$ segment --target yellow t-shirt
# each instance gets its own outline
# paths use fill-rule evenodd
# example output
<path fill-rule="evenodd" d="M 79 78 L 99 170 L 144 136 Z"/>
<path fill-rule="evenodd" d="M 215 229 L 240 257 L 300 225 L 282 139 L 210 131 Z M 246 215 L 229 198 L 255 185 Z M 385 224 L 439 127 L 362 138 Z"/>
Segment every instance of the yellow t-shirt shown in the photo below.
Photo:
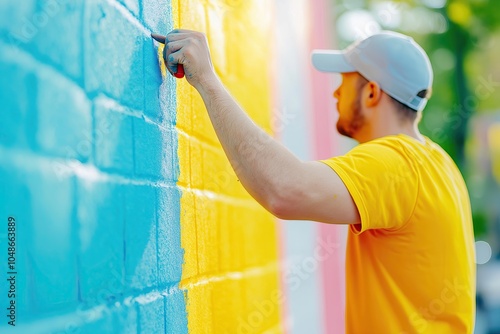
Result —
<path fill-rule="evenodd" d="M 346 261 L 346 334 L 389 334 L 396 333 L 469 334 L 473 332 L 475 312 L 475 254 L 470 203 L 466 187 L 458 168 L 444 150 L 427 138 L 425 145 L 405 135 L 385 137 L 359 145 L 345 155 L 322 161 L 333 169 L 345 183 L 359 211 L 361 224 L 349 226 Z"/>

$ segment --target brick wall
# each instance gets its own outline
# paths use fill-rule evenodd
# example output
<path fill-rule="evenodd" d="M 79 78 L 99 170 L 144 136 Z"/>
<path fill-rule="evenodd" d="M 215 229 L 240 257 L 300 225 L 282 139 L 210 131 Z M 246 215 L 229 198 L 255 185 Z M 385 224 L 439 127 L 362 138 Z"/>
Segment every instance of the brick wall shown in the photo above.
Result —
<path fill-rule="evenodd" d="M 198 95 L 185 82 L 160 74 L 157 48 L 149 36 L 151 31 L 164 33 L 176 26 L 199 29 L 207 33 L 218 73 L 256 122 L 271 132 L 269 65 L 265 63 L 269 55 L 271 22 L 267 1 L 71 0 L 5 0 L 0 5 L 0 192 L 0 257 L 5 258 L 7 217 L 16 218 L 16 327 L 7 326 L 4 315 L 0 327 L 2 333 L 189 333 L 281 332 L 280 304 L 269 301 L 279 298 L 277 236 L 275 221 L 245 193 L 230 168 L 216 139 Z M 1 308 L 7 305 L 5 278 L 0 276 Z M 0 274 L 7 275 L 2 260 Z"/>
<path fill-rule="evenodd" d="M 151 30 L 165 32 L 172 24 L 172 7 L 169 1 L 88 1 L 78 0 L 16 1 L 6 0 L 0 6 L 0 99 L 1 103 L 0 142 L 0 217 L 4 222 L 10 214 L 17 220 L 16 292 L 17 320 L 15 330 L 6 324 L 3 310 L 0 332 L 39 333 L 187 333 L 187 323 L 184 292 L 179 289 L 183 259 L 180 235 L 180 194 L 177 184 L 178 174 L 175 83 L 170 77 L 162 81 L 155 48 L 149 36 Z M 2 260 L 2 310 L 5 303 L 5 268 Z M 0 242 L 2 259 L 6 253 L 3 222 Z"/>

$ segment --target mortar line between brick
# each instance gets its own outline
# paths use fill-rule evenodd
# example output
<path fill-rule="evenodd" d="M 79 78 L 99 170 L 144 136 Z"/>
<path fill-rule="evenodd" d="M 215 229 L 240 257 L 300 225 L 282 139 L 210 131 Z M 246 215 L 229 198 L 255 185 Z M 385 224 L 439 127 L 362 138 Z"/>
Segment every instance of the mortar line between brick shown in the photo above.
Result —
<path fill-rule="evenodd" d="M 143 178 L 136 178 L 131 179 L 124 176 L 103 171 L 99 169 L 94 165 L 87 163 L 82 163 L 74 159 L 66 159 L 62 157 L 56 156 L 39 155 L 27 150 L 23 150 L 0 147 L 0 162 L 7 158 L 10 163 L 28 170 L 36 166 L 51 169 L 56 173 L 56 169 L 67 177 L 75 176 L 81 179 L 99 182 L 109 181 L 118 184 L 125 184 L 143 186 L 148 186 L 165 188 L 180 189 L 181 191 L 190 192 L 198 196 L 208 197 L 208 198 L 239 206 L 245 206 L 255 208 L 261 208 L 254 199 L 250 198 L 233 197 L 208 190 L 186 187 L 179 185 L 173 180 L 151 180 Z M 33 162 L 33 164 L 25 164 L 28 160 Z"/>
<path fill-rule="evenodd" d="M 212 283 L 219 282 L 227 280 L 239 280 L 243 278 L 264 276 L 265 275 L 274 272 L 279 273 L 279 261 L 274 261 L 262 266 L 247 268 L 241 271 L 236 271 L 221 273 L 217 275 L 211 276 L 203 275 L 185 279 L 179 283 L 179 288 L 189 290 L 195 287 L 205 285 Z"/>
<path fill-rule="evenodd" d="M 125 18 L 134 25 L 140 30 L 148 36 L 150 35 L 151 31 L 140 22 L 124 5 L 120 3 L 115 0 L 107 0 L 108 4 L 117 9 L 122 15 Z"/>
<path fill-rule="evenodd" d="M 60 71 L 57 67 L 50 63 L 41 62 L 31 54 L 19 47 L 15 45 L 5 43 L 1 38 L 0 41 L 0 50 L 2 50 L 2 61 L 6 60 L 15 64 L 21 65 L 21 67 L 28 71 L 33 72 L 38 75 L 40 73 L 44 70 L 48 71 L 53 76 L 59 77 L 67 81 L 84 93 L 86 98 L 90 100 L 85 90 L 75 78 L 71 77 L 64 71 Z"/>
<path fill-rule="evenodd" d="M 152 291 L 142 295 L 136 296 L 128 296 L 119 301 L 116 302 L 112 305 L 101 304 L 85 310 L 78 310 L 58 315 L 36 320 L 31 323 L 25 323 L 20 325 L 18 329 L 24 332 L 36 332 L 41 327 L 50 328 L 56 331 L 60 330 L 69 324 L 71 324 L 77 327 L 89 322 L 98 320 L 107 314 L 123 307 L 130 307 L 136 309 L 137 314 L 140 311 L 135 307 L 139 304 L 147 304 L 169 296 L 181 291 L 178 287 L 172 287 L 162 291 Z"/>
<path fill-rule="evenodd" d="M 262 208 L 255 200 L 250 197 L 247 198 L 233 197 L 213 191 L 202 189 L 190 187 L 185 187 L 181 185 L 177 184 L 177 186 L 180 190 L 193 193 L 194 195 L 202 197 L 206 197 L 210 199 L 219 200 L 226 203 L 241 206 L 246 206 L 256 208 Z"/>
<path fill-rule="evenodd" d="M 66 177 L 78 176 L 82 179 L 98 181 L 109 181 L 120 184 L 147 185 L 168 188 L 177 188 L 174 181 L 151 180 L 138 178 L 130 179 L 121 175 L 109 173 L 98 169 L 95 165 L 80 162 L 75 159 L 65 159 L 64 157 L 46 154 L 42 155 L 37 154 L 29 150 L 25 150 L 17 148 L 8 148 L 0 146 L 0 162 L 8 159 L 9 163 L 28 171 L 36 169 L 45 168 L 49 169 L 53 167 L 54 173 L 60 172 L 64 172 Z M 31 161 L 31 164 L 27 164 L 26 161 Z"/>
<path fill-rule="evenodd" d="M 176 126 L 176 129 L 179 134 L 189 138 L 190 141 L 193 141 L 206 145 L 211 148 L 217 149 L 221 151 L 222 151 L 222 147 L 220 143 L 220 142 L 209 139 L 211 138 L 203 137 L 201 136 L 196 133 L 188 131 L 182 127 Z"/>

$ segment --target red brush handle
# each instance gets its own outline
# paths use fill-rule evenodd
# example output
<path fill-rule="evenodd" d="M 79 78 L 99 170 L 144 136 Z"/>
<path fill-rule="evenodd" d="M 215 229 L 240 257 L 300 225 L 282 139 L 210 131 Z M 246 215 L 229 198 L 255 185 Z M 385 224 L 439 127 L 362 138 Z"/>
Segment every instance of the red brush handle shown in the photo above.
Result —
<path fill-rule="evenodd" d="M 173 75 L 177 78 L 183 78 L 185 74 L 184 71 L 183 65 L 182 64 L 178 64 L 177 67 L 177 72 Z M 165 44 L 166 40 L 166 37 L 158 34 L 152 33 L 151 36 L 154 39 L 158 42 L 164 44 Z"/>
<path fill-rule="evenodd" d="M 177 67 L 177 72 L 173 75 L 177 78 L 183 78 L 185 74 L 184 72 L 184 68 L 182 64 L 178 64 Z"/>

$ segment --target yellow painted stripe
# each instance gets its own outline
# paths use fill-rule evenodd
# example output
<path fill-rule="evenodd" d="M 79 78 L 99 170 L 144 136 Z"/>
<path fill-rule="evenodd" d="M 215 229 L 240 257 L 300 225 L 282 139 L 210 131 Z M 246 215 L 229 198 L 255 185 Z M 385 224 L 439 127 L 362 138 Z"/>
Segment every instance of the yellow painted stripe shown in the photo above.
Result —
<path fill-rule="evenodd" d="M 279 282 L 276 226 L 273 218 L 251 199 L 238 181 L 218 142 L 202 101 L 197 92 L 184 80 L 177 80 L 177 108 L 178 150 L 180 169 L 178 186 L 182 189 L 181 208 L 181 241 L 184 252 L 183 274 L 180 287 L 187 291 L 187 308 L 189 333 L 244 333 L 281 332 L 280 308 L 273 298 L 279 291 Z M 173 2 L 174 27 L 202 31 L 206 33 L 216 71 L 230 91 L 254 120 L 269 132 L 271 128 L 271 84 L 268 76 L 271 51 L 271 14 L 265 0 L 184 0 Z"/>

